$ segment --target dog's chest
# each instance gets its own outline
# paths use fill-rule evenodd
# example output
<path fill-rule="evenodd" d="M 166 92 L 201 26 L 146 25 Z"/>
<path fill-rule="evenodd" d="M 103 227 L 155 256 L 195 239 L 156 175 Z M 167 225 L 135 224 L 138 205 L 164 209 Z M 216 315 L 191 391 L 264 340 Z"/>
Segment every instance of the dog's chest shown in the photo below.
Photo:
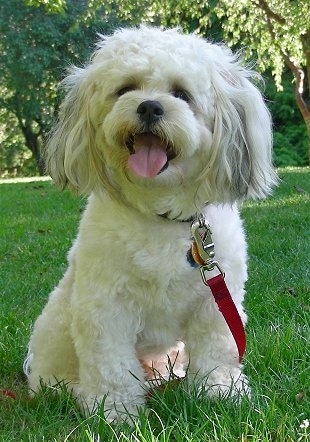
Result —
<path fill-rule="evenodd" d="M 191 222 L 176 222 L 167 220 L 143 217 L 137 212 L 122 206 L 114 207 L 112 200 L 109 205 L 104 205 L 92 198 L 82 220 L 78 241 L 77 248 L 80 273 L 97 285 L 102 296 L 116 297 L 124 303 L 132 304 L 142 311 L 144 316 L 152 315 L 156 311 L 157 316 L 168 314 L 181 317 L 194 305 L 199 304 L 202 298 L 210 294 L 202 282 L 200 273 L 198 268 L 193 268 L 188 259 L 188 253 L 192 245 Z M 214 208 L 214 236 L 216 240 L 218 256 L 222 255 L 220 244 L 224 244 L 226 231 L 231 230 L 234 223 L 230 223 L 225 229 L 220 229 L 220 223 L 223 216 L 216 216 L 219 209 Z M 233 214 L 229 208 L 228 214 Z M 221 233 L 216 235 L 218 229 Z M 235 232 L 230 232 L 229 237 Z"/>
<path fill-rule="evenodd" d="M 190 232 L 190 227 L 187 222 L 185 226 L 170 227 L 160 226 L 149 229 L 146 235 L 142 234 L 138 230 L 134 236 L 134 241 L 130 241 L 126 246 L 130 265 L 129 275 L 138 282 L 143 288 L 153 292 L 156 298 L 163 296 L 173 301 L 176 296 L 180 299 L 187 297 L 188 291 L 192 290 L 199 280 L 199 272 L 197 268 L 193 268 L 188 258 L 192 242 Z"/>
<path fill-rule="evenodd" d="M 165 234 L 150 241 L 146 241 L 144 248 L 137 248 L 132 256 L 131 262 L 132 266 L 129 276 L 128 285 L 132 296 L 139 304 L 142 309 L 147 322 L 152 323 L 156 320 L 164 323 L 172 317 L 181 322 L 201 299 L 201 294 L 203 290 L 203 286 L 198 268 L 193 268 L 188 260 L 187 255 L 191 244 L 191 240 L 185 228 L 184 231 L 174 232 L 174 235 Z"/>
<path fill-rule="evenodd" d="M 141 331 L 140 338 L 144 346 L 149 342 L 150 344 L 168 344 L 171 340 L 171 346 L 175 340 L 183 338 L 185 324 L 190 320 L 201 307 L 208 296 L 207 290 L 205 291 L 199 278 L 199 271 L 187 275 L 185 278 L 178 274 L 166 281 L 157 280 L 155 283 L 149 285 L 141 285 L 140 292 L 135 294 L 135 299 L 137 307 L 139 311 L 141 323 Z"/>

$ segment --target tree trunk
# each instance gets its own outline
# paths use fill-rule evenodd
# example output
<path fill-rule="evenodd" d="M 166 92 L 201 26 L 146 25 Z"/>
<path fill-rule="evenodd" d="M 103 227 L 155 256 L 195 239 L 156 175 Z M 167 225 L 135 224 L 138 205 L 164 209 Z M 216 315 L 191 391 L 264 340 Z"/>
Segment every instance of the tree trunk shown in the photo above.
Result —
<path fill-rule="evenodd" d="M 301 113 L 305 123 L 307 131 L 308 137 L 308 160 L 310 166 L 310 108 L 304 98 L 305 88 L 304 84 L 305 82 L 305 76 L 304 71 L 300 68 L 296 67 L 290 60 L 288 63 L 286 59 L 286 64 L 291 70 L 294 75 L 295 79 L 295 96 L 298 107 Z M 309 88 L 309 83 L 308 86 Z"/>
<path fill-rule="evenodd" d="M 309 166 L 310 164 L 310 28 L 306 33 L 301 36 L 301 39 L 306 60 L 306 77 L 308 93 L 308 111 L 306 117 L 304 117 L 308 135 L 308 150 Z"/>
<path fill-rule="evenodd" d="M 37 166 L 40 176 L 42 176 L 45 174 L 45 170 L 43 158 L 42 159 L 41 152 L 40 133 L 35 133 L 32 128 L 31 122 L 30 121 L 26 121 L 24 125 L 21 121 L 19 121 L 25 140 L 25 144 L 31 151 L 36 162 Z"/>
<path fill-rule="evenodd" d="M 307 123 L 306 121 L 306 124 L 308 136 L 308 152 L 309 166 L 310 164 L 310 118 Z"/>
<path fill-rule="evenodd" d="M 294 63 L 286 54 L 282 52 L 282 55 L 286 65 L 291 71 L 295 78 L 295 97 L 297 104 L 302 116 L 306 126 L 308 137 L 308 162 L 310 166 L 310 108 L 307 102 L 304 97 L 306 89 L 310 92 L 310 79 L 308 76 L 310 71 L 308 64 L 307 64 L 306 68 L 308 75 L 306 75 L 303 69 L 299 66 Z M 307 56 L 307 62 L 310 63 L 310 47 L 308 47 Z M 310 44 L 310 39 L 308 39 L 308 43 Z M 307 84 L 305 87 L 305 82 Z"/>

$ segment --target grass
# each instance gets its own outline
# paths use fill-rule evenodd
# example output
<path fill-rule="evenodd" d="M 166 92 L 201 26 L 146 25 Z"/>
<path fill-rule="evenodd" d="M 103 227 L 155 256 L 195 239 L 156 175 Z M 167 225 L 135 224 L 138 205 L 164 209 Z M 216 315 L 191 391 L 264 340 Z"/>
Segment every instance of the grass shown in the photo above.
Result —
<path fill-rule="evenodd" d="M 248 236 L 250 261 L 246 303 L 249 319 L 247 330 L 248 345 L 244 363 L 252 388 L 252 398 L 243 400 L 237 405 L 230 400 L 212 401 L 199 395 L 195 387 L 184 382 L 167 388 L 165 392 L 157 392 L 148 402 L 148 406 L 133 427 L 122 425 L 110 427 L 99 414 L 86 419 L 81 416 L 74 402 L 66 392 L 57 396 L 48 388 L 34 399 L 28 400 L 25 380 L 22 374 L 22 365 L 32 324 L 42 308 L 52 287 L 56 284 L 66 267 L 66 254 L 75 235 L 84 201 L 54 189 L 49 182 L 40 181 L 11 183 L 1 183 L 0 188 L 0 375 L 0 387 L 14 391 L 17 396 L 16 400 L 0 395 L 0 441 L 80 441 L 91 442 L 108 441 L 173 442 L 303 442 L 310 441 L 310 427 L 306 428 L 310 413 L 310 269 L 309 263 L 310 239 L 310 168 L 280 170 L 281 185 L 267 201 L 246 203 L 242 209 Z"/>

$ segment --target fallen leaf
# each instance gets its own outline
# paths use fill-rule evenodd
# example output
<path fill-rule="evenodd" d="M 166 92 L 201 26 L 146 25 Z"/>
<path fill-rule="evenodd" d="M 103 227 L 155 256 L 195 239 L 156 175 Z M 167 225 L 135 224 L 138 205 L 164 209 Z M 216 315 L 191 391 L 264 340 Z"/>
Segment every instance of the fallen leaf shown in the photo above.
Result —
<path fill-rule="evenodd" d="M 303 401 L 306 397 L 306 392 L 304 391 L 302 391 L 296 394 L 296 400 L 299 402 Z"/>
<path fill-rule="evenodd" d="M 304 194 L 308 194 L 308 192 L 304 189 L 298 186 L 294 186 L 294 189 L 296 193 Z"/>
<path fill-rule="evenodd" d="M 16 394 L 9 390 L 4 389 L 0 389 L 0 393 L 5 397 L 6 397 L 10 398 L 14 400 L 16 399 Z"/>

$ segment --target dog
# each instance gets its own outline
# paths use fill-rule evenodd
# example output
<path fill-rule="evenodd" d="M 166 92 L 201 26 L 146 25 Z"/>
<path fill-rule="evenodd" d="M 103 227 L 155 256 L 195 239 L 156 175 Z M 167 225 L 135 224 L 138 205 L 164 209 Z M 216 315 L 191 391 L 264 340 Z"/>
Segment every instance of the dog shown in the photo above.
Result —
<path fill-rule="evenodd" d="M 189 377 L 202 382 L 204 393 L 212 396 L 249 394 L 249 388 L 233 337 L 208 288 L 202 282 L 200 273 L 189 257 L 192 242 L 191 223 L 202 214 L 211 227 L 216 257 L 226 275 L 225 280 L 244 326 L 247 318 L 243 308 L 244 286 L 247 276 L 247 248 L 244 230 L 238 207 L 242 199 L 267 197 L 276 182 L 276 175 L 272 165 L 272 143 L 271 120 L 260 91 L 254 83 L 257 74 L 243 65 L 239 57 L 224 45 L 211 43 L 193 34 L 185 35 L 180 30 L 141 26 L 122 29 L 107 37 L 101 36 L 90 62 L 82 68 L 73 68 L 63 82 L 66 94 L 60 109 L 59 119 L 48 140 L 46 158 L 47 169 L 57 186 L 88 197 L 77 235 L 68 257 L 68 268 L 34 325 L 25 366 L 31 392 L 37 392 L 43 383 L 55 386 L 62 382 L 70 388 L 86 415 L 97 412 L 102 402 L 107 420 L 123 419 L 123 413 L 135 416 L 145 403 L 146 379 L 184 369 Z M 210 272 L 210 278 L 217 273 L 215 269 Z"/>

